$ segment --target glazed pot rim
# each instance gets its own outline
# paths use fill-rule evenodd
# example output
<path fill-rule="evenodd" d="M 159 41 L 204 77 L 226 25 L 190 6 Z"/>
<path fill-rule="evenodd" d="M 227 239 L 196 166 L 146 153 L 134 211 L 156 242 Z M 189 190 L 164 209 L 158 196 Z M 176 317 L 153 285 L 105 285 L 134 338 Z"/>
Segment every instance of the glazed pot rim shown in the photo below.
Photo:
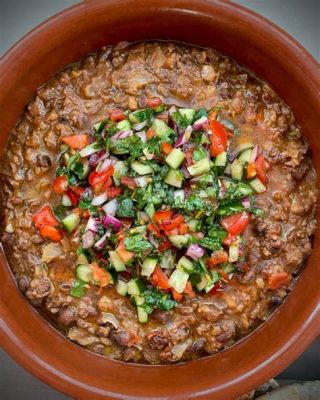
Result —
<path fill-rule="evenodd" d="M 271 376 L 277 374 L 286 365 L 298 357 L 301 353 L 316 337 L 319 333 L 316 320 L 320 317 L 319 298 L 313 298 L 305 317 L 301 317 L 302 323 L 293 335 L 285 335 L 279 345 L 275 346 L 276 351 L 270 351 L 270 356 L 261 357 L 262 363 L 243 375 L 233 378 L 231 382 L 224 382 L 219 386 L 211 387 L 208 383 L 192 394 L 192 398 L 203 398 L 241 384 L 244 391 L 248 391 Z M 6 311 L 6 301 L 0 297 L 0 336 L 3 346 L 9 354 L 29 371 L 48 384 L 70 395 L 76 395 L 79 399 L 85 393 L 100 398 L 104 397 L 121 398 L 121 394 L 95 387 L 89 385 L 76 379 L 72 376 L 60 371 L 39 356 L 35 350 L 29 348 L 21 330 L 19 332 L 17 321 L 10 320 L 10 315 Z M 226 1 L 213 2 L 201 0 L 201 4 L 215 4 L 237 14 L 239 19 L 244 18 L 250 19 L 251 24 L 259 26 L 259 30 L 264 31 L 275 37 L 282 47 L 286 47 L 300 58 L 300 65 L 302 70 L 307 71 L 306 78 L 308 84 L 312 85 L 315 91 L 320 94 L 320 78 L 318 74 L 319 64 L 306 49 L 288 34 L 276 25 L 258 14 L 239 5 Z M 103 1 L 88 2 L 79 3 L 60 12 L 42 23 L 24 36 L 0 58 L 0 71 L 4 71 L 14 62 L 15 54 L 25 51 L 25 46 L 31 43 L 45 32 L 52 31 L 58 25 L 65 23 L 71 17 L 83 12 L 87 8 L 99 7 Z M 279 308 L 265 324 L 230 348 L 218 354 L 198 360 L 172 366 L 165 365 L 157 366 L 128 364 L 103 358 L 104 362 L 116 364 L 131 371 L 135 369 L 144 374 L 146 370 L 151 371 L 183 370 L 190 365 L 202 364 L 209 367 L 212 358 L 228 355 L 233 349 L 245 346 L 251 337 L 269 325 L 279 312 Z M 68 342 L 68 347 L 73 345 L 74 351 L 89 353 L 88 352 Z M 139 395 L 130 395 L 126 393 L 124 398 L 131 399 L 143 398 Z M 177 4 L 182 6 L 191 4 L 191 1 L 177 0 Z M 185 398 L 185 392 L 175 393 L 175 399 Z M 168 398 L 164 393 L 152 396 L 153 399 Z M 7 270 L 5 280 L 13 280 L 11 272 Z M 299 281 L 307 277 L 304 270 Z M 47 331 L 54 330 L 56 335 L 61 335 L 49 326 Z M 0 265 L 6 270 L 3 258 Z M 43 318 L 33 310 L 36 318 Z M 119 0 L 118 1 L 126 4 L 127 0 Z M 21 295 L 22 301 L 26 301 Z M 284 342 L 286 336 L 288 340 Z"/>

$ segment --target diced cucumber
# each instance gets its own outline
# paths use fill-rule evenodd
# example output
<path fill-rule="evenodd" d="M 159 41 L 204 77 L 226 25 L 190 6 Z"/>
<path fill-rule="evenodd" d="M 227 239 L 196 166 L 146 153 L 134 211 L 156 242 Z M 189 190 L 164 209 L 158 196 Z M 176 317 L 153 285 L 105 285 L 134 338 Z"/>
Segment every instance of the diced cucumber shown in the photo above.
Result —
<path fill-rule="evenodd" d="M 150 174 L 154 172 L 152 168 L 150 166 L 137 161 L 131 163 L 131 169 L 137 173 L 137 174 L 141 175 L 145 175 Z"/>
<path fill-rule="evenodd" d="M 234 180 L 236 180 L 241 181 L 243 176 L 243 166 L 239 160 L 237 159 L 235 159 L 231 165 L 231 175 Z"/>
<path fill-rule="evenodd" d="M 143 262 L 142 267 L 141 274 L 144 276 L 150 277 L 154 270 L 158 261 L 156 258 L 147 257 Z"/>
<path fill-rule="evenodd" d="M 201 280 L 200 281 L 196 286 L 196 287 L 198 291 L 202 291 L 206 286 L 207 285 L 209 280 L 207 276 L 206 275 L 202 275 L 204 276 L 201 276 Z"/>
<path fill-rule="evenodd" d="M 170 169 L 164 180 L 164 182 L 172 186 L 179 188 L 181 188 L 184 177 L 181 171 L 179 170 Z"/>
<path fill-rule="evenodd" d="M 202 134 L 200 142 L 200 144 L 209 144 L 210 142 L 210 141 L 206 135 L 204 134 Z"/>
<path fill-rule="evenodd" d="M 115 251 L 109 251 L 109 255 L 111 264 L 114 268 L 115 270 L 119 272 L 127 270 L 126 269 L 126 265 Z"/>
<path fill-rule="evenodd" d="M 137 211 L 137 218 L 138 222 L 140 225 L 144 225 L 148 223 L 149 222 L 149 218 L 150 218 L 146 212 L 142 211 Z"/>
<path fill-rule="evenodd" d="M 231 244 L 229 248 L 229 256 L 228 260 L 230 263 L 238 261 L 239 257 L 239 242 L 237 241 L 232 243 Z"/>
<path fill-rule="evenodd" d="M 257 178 L 256 178 L 249 182 L 249 183 L 254 190 L 258 193 L 262 193 L 266 191 L 267 189 L 265 185 Z"/>
<path fill-rule="evenodd" d="M 169 281 L 169 285 L 173 288 L 179 293 L 183 293 L 184 290 L 186 286 L 189 276 L 189 274 L 183 271 L 176 269 L 172 274 L 170 277 Z"/>
<path fill-rule="evenodd" d="M 218 282 L 220 278 L 220 275 L 217 271 L 213 270 L 211 271 L 210 271 L 207 277 L 208 280 L 206 285 L 204 289 L 206 293 L 207 293 L 212 289 L 216 282 Z"/>
<path fill-rule="evenodd" d="M 182 108 L 178 110 L 180 111 L 179 112 L 188 122 L 190 125 L 193 122 L 196 111 L 197 110 L 193 109 Z"/>
<path fill-rule="evenodd" d="M 164 253 L 160 263 L 161 268 L 168 269 L 174 269 L 175 267 L 175 254 L 173 251 L 169 250 L 168 250 L 164 252 Z"/>
<path fill-rule="evenodd" d="M 237 186 L 237 190 L 242 197 L 248 196 L 252 194 L 253 192 L 253 191 L 250 185 L 246 183 L 242 182 L 240 182 L 238 188 Z"/>
<path fill-rule="evenodd" d="M 129 113 L 129 121 L 134 124 L 137 124 L 142 122 L 150 118 L 150 110 L 146 109 L 143 109 Z"/>
<path fill-rule="evenodd" d="M 105 125 L 107 124 L 108 120 L 106 119 L 107 120 L 103 120 L 96 123 L 92 126 L 93 130 L 98 133 L 101 133 Z"/>
<path fill-rule="evenodd" d="M 225 263 L 222 267 L 223 271 L 228 274 L 232 273 L 236 271 L 236 269 L 234 265 L 235 264 L 229 263 Z"/>
<path fill-rule="evenodd" d="M 175 132 L 163 121 L 159 119 L 155 119 L 151 127 L 151 128 L 155 133 L 157 137 L 163 138 L 167 138 Z"/>
<path fill-rule="evenodd" d="M 172 244 L 176 247 L 180 249 L 187 245 L 189 241 L 189 237 L 185 235 L 169 235 L 168 238 Z"/>
<path fill-rule="evenodd" d="M 143 153 L 147 160 L 152 160 L 155 156 L 154 154 L 149 152 L 147 148 L 144 148 L 143 151 Z"/>
<path fill-rule="evenodd" d="M 152 219 L 154 215 L 155 211 L 155 208 L 153 203 L 149 203 L 146 207 L 145 210 L 149 218 Z"/>
<path fill-rule="evenodd" d="M 185 193 L 183 189 L 179 190 L 175 190 L 173 194 L 175 200 L 177 200 L 183 202 L 185 198 Z"/>
<path fill-rule="evenodd" d="M 143 281 L 139 278 L 134 278 L 136 279 L 131 279 L 128 283 L 128 294 L 134 296 L 139 295 L 145 290 L 145 286 Z"/>
<path fill-rule="evenodd" d="M 245 150 L 240 154 L 240 156 L 238 158 L 239 162 L 243 164 L 243 165 L 247 163 L 248 162 L 249 162 L 251 154 L 252 154 L 252 149 L 250 148 Z"/>
<path fill-rule="evenodd" d="M 68 207 L 72 206 L 72 203 L 68 195 L 66 194 L 65 193 L 62 197 L 61 204 L 66 207 Z"/>
<path fill-rule="evenodd" d="M 70 233 L 77 227 L 80 222 L 80 217 L 79 215 L 75 213 L 71 213 L 62 220 L 61 223 L 64 229 L 69 233 Z"/>
<path fill-rule="evenodd" d="M 122 296 L 126 296 L 128 292 L 128 287 L 127 283 L 120 279 L 119 279 L 116 285 L 116 289 L 118 293 Z"/>
<path fill-rule="evenodd" d="M 80 180 L 84 179 L 88 175 L 90 170 L 89 163 L 88 159 L 86 159 L 80 163 L 78 164 L 82 164 L 83 167 L 80 172 L 78 169 L 76 173 Z"/>
<path fill-rule="evenodd" d="M 188 226 L 190 231 L 193 232 L 197 232 L 200 228 L 200 224 L 201 222 L 199 220 L 195 219 L 190 219 L 190 220 L 186 222 Z"/>
<path fill-rule="evenodd" d="M 148 314 L 142 306 L 138 306 L 137 308 L 138 318 L 139 323 L 147 323 L 148 321 Z"/>
<path fill-rule="evenodd" d="M 75 271 L 76 277 L 86 283 L 88 283 L 91 281 L 92 277 L 92 271 L 89 265 L 77 265 Z"/>
<path fill-rule="evenodd" d="M 239 154 L 248 149 L 253 149 L 254 147 L 253 143 L 251 142 L 243 142 L 238 145 L 237 150 L 238 154 Z"/>
<path fill-rule="evenodd" d="M 113 176 L 113 180 L 116 186 L 120 186 L 121 182 L 121 177 L 126 175 L 128 171 L 128 168 L 125 162 L 123 161 L 119 161 L 115 163 L 114 168 L 115 170 Z"/>
<path fill-rule="evenodd" d="M 130 120 L 124 119 L 126 120 L 123 120 L 117 123 L 116 126 L 119 131 L 126 131 L 131 130 L 131 125 L 129 121 Z"/>
<path fill-rule="evenodd" d="M 140 225 L 142 226 L 137 226 L 133 228 L 132 227 L 129 231 L 129 236 L 137 234 L 144 234 L 146 232 L 147 228 L 145 225 Z"/>
<path fill-rule="evenodd" d="M 165 160 L 166 162 L 171 168 L 176 169 L 180 166 L 185 158 L 185 154 L 179 149 L 176 148 L 171 151 L 171 152 L 166 158 Z"/>
<path fill-rule="evenodd" d="M 225 151 L 221 153 L 216 157 L 214 164 L 215 166 L 220 167 L 225 167 L 227 163 L 227 154 Z"/>
<path fill-rule="evenodd" d="M 192 165 L 187 168 L 189 173 L 193 176 L 197 176 L 201 175 L 210 171 L 210 161 L 206 158 L 203 159 Z"/>
<path fill-rule="evenodd" d="M 88 265 L 89 263 L 89 262 L 86 256 L 83 253 L 81 254 L 77 257 L 77 264 L 81 264 Z"/>
<path fill-rule="evenodd" d="M 180 258 L 177 265 L 177 269 L 179 269 L 189 274 L 195 271 L 194 266 L 192 262 L 187 258 L 184 256 Z"/>
<path fill-rule="evenodd" d="M 144 304 L 145 302 L 145 298 L 141 295 L 136 295 L 131 297 L 132 300 L 136 306 L 140 306 Z"/>

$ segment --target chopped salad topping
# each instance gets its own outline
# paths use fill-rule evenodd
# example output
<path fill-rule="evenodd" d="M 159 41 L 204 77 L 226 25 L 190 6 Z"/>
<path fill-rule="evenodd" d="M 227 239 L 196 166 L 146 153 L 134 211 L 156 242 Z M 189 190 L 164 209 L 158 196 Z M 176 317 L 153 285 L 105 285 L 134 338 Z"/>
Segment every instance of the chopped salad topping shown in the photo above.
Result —
<path fill-rule="evenodd" d="M 53 191 L 61 196 L 61 204 L 52 209 L 46 204 L 33 216 L 33 222 L 44 238 L 57 242 L 63 238 L 63 234 L 81 236 L 74 282 L 70 295 L 80 298 L 92 284 L 101 288 L 114 285 L 120 295 L 129 296 L 137 308 L 138 318 L 141 323 L 147 322 L 149 314 L 156 308 L 163 310 L 171 309 L 186 296 L 192 298 L 198 293 L 214 295 L 222 289 L 222 284 L 230 281 L 235 271 L 245 269 L 245 241 L 242 235 L 250 221 L 251 214 L 261 215 L 263 211 L 255 206 L 255 194 L 266 191 L 268 162 L 252 142 L 241 143 L 237 149 L 231 151 L 230 140 L 241 133 L 230 121 L 221 119 L 219 110 L 168 108 L 157 97 L 147 100 L 148 108 L 133 111 L 114 110 L 107 119 L 94 124 L 90 133 L 62 137 L 59 164 L 52 186 Z M 279 281 L 287 278 L 282 276 L 271 282 L 269 286 L 277 286 Z"/>

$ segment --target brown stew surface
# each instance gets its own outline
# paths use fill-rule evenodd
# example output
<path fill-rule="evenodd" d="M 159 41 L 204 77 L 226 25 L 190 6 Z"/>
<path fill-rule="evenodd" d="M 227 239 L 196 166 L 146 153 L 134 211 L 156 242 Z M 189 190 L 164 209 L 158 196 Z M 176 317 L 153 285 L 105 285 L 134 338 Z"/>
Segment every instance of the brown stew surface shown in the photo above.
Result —
<path fill-rule="evenodd" d="M 2 242 L 9 262 L 20 289 L 35 308 L 69 339 L 93 352 L 118 360 L 156 364 L 183 361 L 210 355 L 230 346 L 267 319 L 289 293 L 311 249 L 311 239 L 316 227 L 315 208 L 317 199 L 316 178 L 306 143 L 290 109 L 267 84 L 233 61 L 213 50 L 166 42 L 133 44 L 121 43 L 114 47 L 107 47 L 62 71 L 38 90 L 11 134 L 1 170 L 1 189 L 3 221 Z M 108 204 L 113 200 L 132 202 L 121 213 Z M 115 172 L 114 167 L 119 160 L 127 164 L 127 169 Z M 154 125 L 155 118 L 165 123 L 166 132 Z M 101 169 L 111 172 L 104 181 L 101 177 Z M 136 156 L 136 135 L 142 153 Z M 172 211 L 167 220 L 160 218 L 168 210 Z M 101 214 L 107 203 L 107 221 Z M 99 227 L 87 226 L 95 219 Z M 173 161 L 166 158 L 175 149 Z M 152 259 L 148 265 L 143 265 L 145 258 Z M 155 178 L 160 185 L 155 192 Z M 246 222 L 239 229 L 239 219 Z"/>

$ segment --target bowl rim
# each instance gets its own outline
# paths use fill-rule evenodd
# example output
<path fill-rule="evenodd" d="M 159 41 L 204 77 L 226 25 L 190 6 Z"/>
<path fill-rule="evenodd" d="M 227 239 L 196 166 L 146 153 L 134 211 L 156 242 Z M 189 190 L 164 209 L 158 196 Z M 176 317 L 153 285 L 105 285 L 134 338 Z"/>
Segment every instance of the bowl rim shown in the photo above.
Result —
<path fill-rule="evenodd" d="M 113 393 L 94 389 L 76 382 L 65 374 L 58 371 L 38 358 L 36 354 L 24 344 L 24 338 L 17 336 L 13 330 L 5 311 L 5 304 L 0 299 L 0 336 L 2 345 L 8 354 L 27 370 L 44 382 L 55 388 L 69 395 L 75 395 L 79 398 L 83 398 L 82 393 L 91 394 L 92 398 L 122 398 Z M 244 390 L 250 390 L 258 382 L 262 383 L 270 374 L 265 367 L 270 366 L 274 375 L 281 371 L 283 367 L 298 357 L 302 352 L 320 333 L 317 320 L 320 316 L 320 305 L 318 301 L 318 306 L 313 308 L 308 317 L 286 344 L 282 343 L 282 346 L 278 346 L 278 350 L 260 366 L 230 383 L 235 386 L 242 382 Z M 310 83 L 320 95 L 320 78 L 318 72 L 319 64 L 309 52 L 297 41 L 281 28 L 264 17 L 238 4 L 224 0 L 213 2 L 201 0 L 201 3 L 213 3 L 217 6 L 223 7 L 238 13 L 240 17 L 244 16 L 254 22 L 260 24 L 259 29 L 265 31 L 272 35 L 292 52 L 299 55 L 303 68 L 308 71 Z M 45 32 L 51 31 L 58 25 L 67 21 L 69 17 L 84 12 L 84 9 L 98 7 L 103 1 L 98 0 L 94 3 L 89 1 L 78 3 L 59 12 L 43 22 L 26 34 L 0 58 L 0 71 L 8 68 L 15 58 L 15 54 L 19 53 L 27 43 L 29 45 Z M 218 388 L 199 391 L 192 398 L 210 398 L 216 391 L 226 389 L 222 386 Z M 149 366 L 142 366 L 148 369 L 167 369 L 167 366 Z M 132 395 L 125 398 L 135 399 L 142 398 Z M 233 347 L 237 346 L 246 341 L 246 337 Z M 253 375 L 259 375 L 259 379 L 253 379 Z M 176 399 L 184 399 L 177 393 Z M 154 399 L 165 398 L 153 396 Z M 4 265 L 5 261 L 1 259 L 1 264 Z M 290 355 L 285 353 L 290 350 Z M 175 368 L 181 368 L 178 364 Z M 303 334 L 303 342 L 301 339 Z"/>

